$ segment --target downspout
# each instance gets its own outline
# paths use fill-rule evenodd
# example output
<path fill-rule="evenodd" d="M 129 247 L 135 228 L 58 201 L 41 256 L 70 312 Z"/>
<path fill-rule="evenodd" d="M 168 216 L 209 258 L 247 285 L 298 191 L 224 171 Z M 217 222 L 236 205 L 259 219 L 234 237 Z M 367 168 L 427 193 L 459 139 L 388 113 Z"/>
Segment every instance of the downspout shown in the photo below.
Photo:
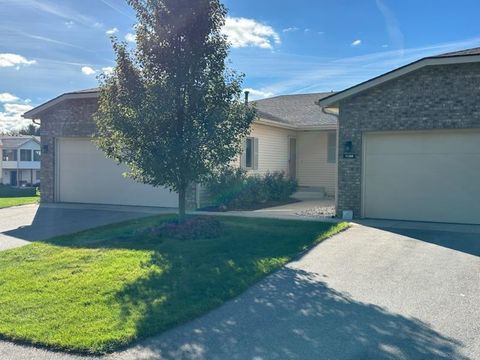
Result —
<path fill-rule="evenodd" d="M 338 216 L 338 170 L 340 146 L 339 145 L 339 113 L 337 112 L 332 111 L 328 111 L 328 108 L 322 107 L 321 108 L 322 112 L 327 115 L 331 115 L 335 117 L 336 117 L 337 121 L 336 136 L 337 148 L 337 168 L 335 172 L 336 177 L 335 182 L 335 208 Z M 320 106 L 318 103 L 317 101 L 317 105 Z"/>

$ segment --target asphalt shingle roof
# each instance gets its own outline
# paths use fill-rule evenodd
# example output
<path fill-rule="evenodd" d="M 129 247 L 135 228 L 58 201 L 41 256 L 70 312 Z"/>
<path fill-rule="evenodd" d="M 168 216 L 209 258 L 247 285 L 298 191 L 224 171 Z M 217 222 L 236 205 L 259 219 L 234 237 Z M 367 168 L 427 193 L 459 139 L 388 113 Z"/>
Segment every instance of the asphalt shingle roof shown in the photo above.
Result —
<path fill-rule="evenodd" d="M 448 57 L 459 56 L 480 55 L 480 47 L 475 47 L 477 48 L 472 48 L 459 51 L 451 52 L 446 53 L 434 56 L 432 57 L 437 58 Z"/>
<path fill-rule="evenodd" d="M 26 136 L 0 136 L 0 145 L 4 148 L 15 148 L 19 147 L 27 142 L 33 138 L 37 139 L 39 141 L 39 137 L 30 136 L 24 135 Z"/>
<path fill-rule="evenodd" d="M 306 126 L 333 125 L 337 125 L 337 117 L 333 115 L 324 113 L 319 105 L 316 104 L 317 101 L 333 94 L 331 91 L 326 93 L 317 93 L 293 95 L 285 95 L 254 101 L 259 117 L 265 119 L 299 127 Z"/>

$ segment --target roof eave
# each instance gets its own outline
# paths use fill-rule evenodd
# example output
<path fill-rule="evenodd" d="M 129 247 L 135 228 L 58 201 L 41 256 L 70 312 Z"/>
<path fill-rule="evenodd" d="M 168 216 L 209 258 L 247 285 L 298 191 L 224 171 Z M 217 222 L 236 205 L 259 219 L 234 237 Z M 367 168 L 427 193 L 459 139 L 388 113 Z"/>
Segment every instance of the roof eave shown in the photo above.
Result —
<path fill-rule="evenodd" d="M 296 131 L 304 131 L 327 130 L 337 130 L 337 124 L 329 124 L 307 125 L 296 125 L 280 123 L 275 121 L 270 120 L 261 118 L 257 118 L 254 122 L 258 124 L 269 126 L 286 129 Z"/>
<path fill-rule="evenodd" d="M 28 111 L 22 115 L 23 118 L 30 119 L 36 119 L 36 116 L 46 110 L 66 100 L 79 99 L 98 98 L 99 94 L 98 90 L 95 92 L 91 92 L 81 93 L 66 93 L 59 96 L 33 109 Z"/>
<path fill-rule="evenodd" d="M 318 100 L 318 105 L 322 107 L 337 107 L 339 102 L 349 97 L 389 81 L 426 66 L 444 65 L 462 63 L 467 63 L 480 62 L 480 55 L 465 55 L 461 56 L 455 55 L 454 56 L 436 57 L 426 57 L 381 75 L 373 78 L 342 91 L 322 99 Z"/>

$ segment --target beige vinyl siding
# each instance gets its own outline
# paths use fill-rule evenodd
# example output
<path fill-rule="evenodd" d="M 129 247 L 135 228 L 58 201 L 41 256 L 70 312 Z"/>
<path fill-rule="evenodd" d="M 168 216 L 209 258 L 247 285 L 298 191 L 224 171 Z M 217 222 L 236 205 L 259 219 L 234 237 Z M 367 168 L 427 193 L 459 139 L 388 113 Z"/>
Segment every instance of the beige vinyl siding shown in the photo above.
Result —
<path fill-rule="evenodd" d="M 253 124 L 249 137 L 258 138 L 258 169 L 254 170 L 249 170 L 249 173 L 262 175 L 268 172 L 281 171 L 288 172 L 289 140 L 290 136 L 296 137 L 296 131 L 258 124 Z"/>
<path fill-rule="evenodd" d="M 297 132 L 297 177 L 300 186 L 324 187 L 327 194 L 331 196 L 335 195 L 337 163 L 328 163 L 328 135 L 329 131 L 310 131 L 306 132 Z"/>

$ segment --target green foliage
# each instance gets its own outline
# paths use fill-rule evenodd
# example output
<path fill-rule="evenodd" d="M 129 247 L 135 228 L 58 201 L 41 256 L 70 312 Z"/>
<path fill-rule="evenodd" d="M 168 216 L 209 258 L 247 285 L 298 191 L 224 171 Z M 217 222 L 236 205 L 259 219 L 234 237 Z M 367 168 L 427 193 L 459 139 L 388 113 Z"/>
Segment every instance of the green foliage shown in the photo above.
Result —
<path fill-rule="evenodd" d="M 207 179 L 206 183 L 207 189 L 213 198 L 214 203 L 234 209 L 250 208 L 257 205 L 273 201 L 287 201 L 296 190 L 298 186 L 296 181 L 289 178 L 282 172 L 274 172 L 268 173 L 263 176 L 253 175 L 248 175 L 246 171 L 238 168 L 228 168 Z"/>
<path fill-rule="evenodd" d="M 35 188 L 21 188 L 4 185 L 0 184 L 0 198 L 6 198 L 27 197 L 32 197 L 37 195 L 37 191 L 39 191 Z"/>
<path fill-rule="evenodd" d="M 241 98 L 241 85 L 242 77 L 227 68 L 225 63 L 229 48 L 226 36 L 220 32 L 225 22 L 226 10 L 219 0 L 127 0 L 136 12 L 138 23 L 136 27 L 136 50 L 130 51 L 125 43 L 120 43 L 113 39 L 113 47 L 116 54 L 116 66 L 112 74 L 101 77 L 99 108 L 95 116 L 98 131 L 96 135 L 98 146 L 111 158 L 128 166 L 130 170 L 127 175 L 137 181 L 155 186 L 165 186 L 179 193 L 180 213 L 184 213 L 186 188 L 193 182 L 199 182 L 217 168 L 229 163 L 240 151 L 240 141 L 247 135 L 256 110 L 243 104 Z"/>
<path fill-rule="evenodd" d="M 71 350 L 93 353 L 100 353 L 114 351 L 142 338 L 154 335 L 208 312 L 241 293 L 260 279 L 276 270 L 313 245 L 345 228 L 347 224 L 275 220 L 271 219 L 219 218 L 225 228 L 220 238 L 183 241 L 166 237 L 155 238 L 141 231 L 171 220 L 171 217 L 162 216 L 137 220 L 90 230 L 73 235 L 60 237 L 47 242 L 37 242 L 28 246 L 2 252 L 0 264 L 0 337 Z"/>
<path fill-rule="evenodd" d="M 286 200 L 297 190 L 298 186 L 297 182 L 287 177 L 284 172 L 271 172 L 266 174 L 263 178 L 263 182 L 267 192 L 269 200 L 278 201 L 282 201 Z"/>
<path fill-rule="evenodd" d="M 34 124 L 30 124 L 18 130 L 15 130 L 7 132 L 1 133 L 0 131 L 0 135 L 16 136 L 21 135 L 29 135 L 40 136 L 40 126 Z"/>

